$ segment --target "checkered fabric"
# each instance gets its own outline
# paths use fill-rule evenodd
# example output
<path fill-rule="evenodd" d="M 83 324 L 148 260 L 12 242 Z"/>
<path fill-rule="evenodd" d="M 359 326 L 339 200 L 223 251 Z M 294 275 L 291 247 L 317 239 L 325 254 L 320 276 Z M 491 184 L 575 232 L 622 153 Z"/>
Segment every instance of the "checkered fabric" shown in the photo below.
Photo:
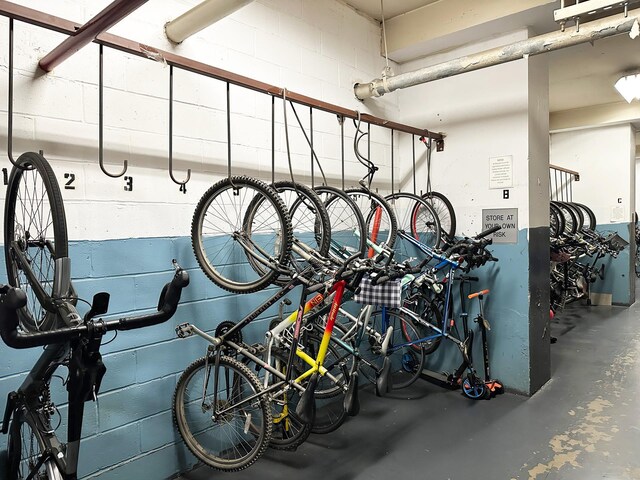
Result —
<path fill-rule="evenodd" d="M 398 308 L 401 306 L 401 280 L 399 279 L 385 282 L 380 285 L 373 285 L 371 279 L 367 274 L 361 281 L 359 291 L 354 297 L 355 302 L 367 305 L 375 305 L 383 307 Z"/>

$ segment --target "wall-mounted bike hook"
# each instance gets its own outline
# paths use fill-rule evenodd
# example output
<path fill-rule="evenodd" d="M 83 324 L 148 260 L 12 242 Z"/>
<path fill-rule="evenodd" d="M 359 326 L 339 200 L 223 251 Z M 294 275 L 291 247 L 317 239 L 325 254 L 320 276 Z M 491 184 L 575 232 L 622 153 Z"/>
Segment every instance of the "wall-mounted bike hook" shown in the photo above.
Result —
<path fill-rule="evenodd" d="M 13 18 L 9 18 L 9 43 L 8 88 L 8 124 L 7 147 L 7 152 L 8 158 L 13 166 L 18 167 L 13 157 L 12 152 L 13 128 L 13 56 L 14 52 L 13 43 Z"/>
<path fill-rule="evenodd" d="M 169 174 L 172 181 L 180 186 L 180 191 L 186 194 L 186 185 L 189 181 L 191 177 L 191 169 L 188 169 L 186 179 L 182 181 L 176 179 L 173 172 L 173 65 L 169 65 L 169 75 L 170 79 L 169 84 Z"/>
<path fill-rule="evenodd" d="M 112 178 L 118 178 L 122 176 L 126 173 L 128 166 L 128 161 L 125 159 L 123 163 L 123 168 L 118 174 L 111 173 L 107 171 L 104 165 L 104 97 L 103 66 L 103 45 L 99 44 L 99 84 L 98 88 L 99 92 L 99 164 L 100 168 L 104 174 Z"/>

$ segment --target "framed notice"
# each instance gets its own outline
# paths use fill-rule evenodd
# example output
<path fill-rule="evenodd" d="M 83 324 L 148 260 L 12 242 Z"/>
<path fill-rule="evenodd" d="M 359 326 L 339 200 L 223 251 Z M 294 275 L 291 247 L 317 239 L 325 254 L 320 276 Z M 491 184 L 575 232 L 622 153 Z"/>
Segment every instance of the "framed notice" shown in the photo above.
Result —
<path fill-rule="evenodd" d="M 512 156 L 503 156 L 501 157 L 493 157 L 489 159 L 489 189 L 501 189 L 513 187 L 513 173 Z"/>

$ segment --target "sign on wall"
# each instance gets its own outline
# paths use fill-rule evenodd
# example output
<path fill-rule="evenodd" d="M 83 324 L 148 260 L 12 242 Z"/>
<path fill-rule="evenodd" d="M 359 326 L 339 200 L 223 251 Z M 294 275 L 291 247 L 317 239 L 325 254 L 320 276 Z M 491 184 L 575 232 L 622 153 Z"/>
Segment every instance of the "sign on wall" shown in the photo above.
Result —
<path fill-rule="evenodd" d="M 506 208 L 504 209 L 482 209 L 482 231 L 486 230 L 496 225 L 500 225 L 502 229 L 492 234 L 493 243 L 517 243 L 518 237 L 518 208 Z"/>
<path fill-rule="evenodd" d="M 501 189 L 513 187 L 513 171 L 512 156 L 503 156 L 501 157 L 493 157 L 489 159 L 489 189 Z"/>

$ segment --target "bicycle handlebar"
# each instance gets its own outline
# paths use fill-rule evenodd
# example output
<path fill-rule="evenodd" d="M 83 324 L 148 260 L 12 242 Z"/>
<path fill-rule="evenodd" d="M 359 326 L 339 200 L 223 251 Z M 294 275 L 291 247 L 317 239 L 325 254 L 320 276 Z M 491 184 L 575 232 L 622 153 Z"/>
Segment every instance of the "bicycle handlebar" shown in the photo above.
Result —
<path fill-rule="evenodd" d="M 151 314 L 128 318 L 127 317 L 105 322 L 101 319 L 95 321 L 91 320 L 74 327 L 66 327 L 50 331 L 22 333 L 18 331 L 19 320 L 17 310 L 26 305 L 27 299 L 23 290 L 7 285 L 0 285 L 0 336 L 8 346 L 18 349 L 61 343 L 95 332 L 104 333 L 115 330 L 130 330 L 159 324 L 171 318 L 176 311 L 180 298 L 182 289 L 189 284 L 189 277 L 186 271 L 178 267 L 172 280 L 163 287 L 159 299 L 157 312 Z"/>
<path fill-rule="evenodd" d="M 372 285 L 379 285 L 389 281 L 404 277 L 405 275 L 417 273 L 421 272 L 429 260 L 427 259 L 417 266 L 411 266 L 404 264 L 398 264 L 393 267 L 394 271 L 389 272 L 379 276 L 373 277 L 371 281 Z"/>
<path fill-rule="evenodd" d="M 481 232 L 474 237 L 474 239 L 480 239 L 492 234 L 500 230 L 502 226 L 498 225 L 494 225 L 494 226 L 486 230 Z"/>

